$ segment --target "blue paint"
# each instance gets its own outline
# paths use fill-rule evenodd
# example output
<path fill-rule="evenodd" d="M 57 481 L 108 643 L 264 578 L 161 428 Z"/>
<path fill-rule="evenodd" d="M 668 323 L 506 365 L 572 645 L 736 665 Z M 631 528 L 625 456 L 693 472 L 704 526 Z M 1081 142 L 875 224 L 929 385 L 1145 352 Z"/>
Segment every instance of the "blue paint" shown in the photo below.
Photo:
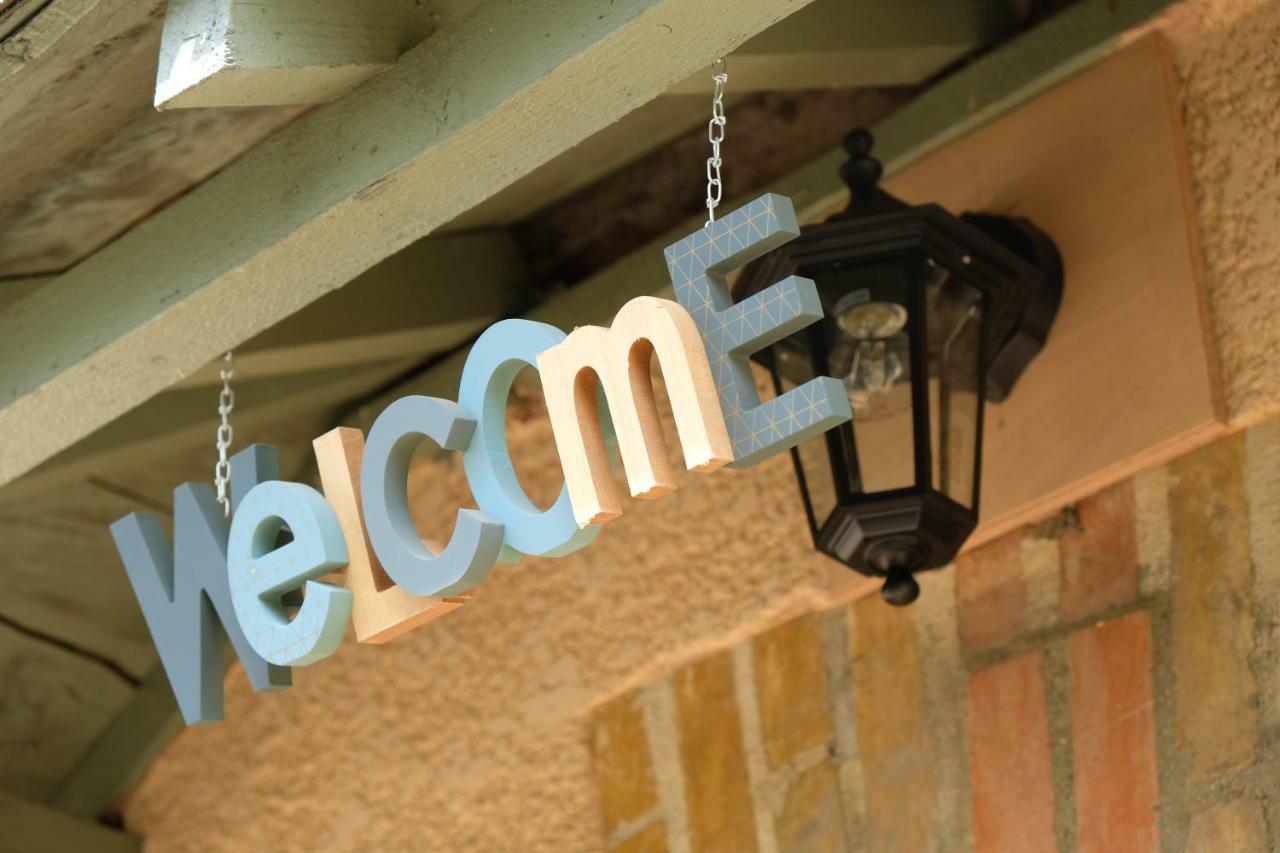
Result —
<path fill-rule="evenodd" d="M 666 248 L 665 255 L 676 298 L 692 314 L 705 343 L 722 410 L 734 450 L 733 468 L 748 467 L 851 419 L 851 407 L 842 382 L 832 377 L 818 377 L 775 399 L 761 404 L 749 362 L 749 356 L 823 317 L 823 310 L 813 281 L 795 276 L 787 279 L 734 306 L 726 278 L 727 274 L 800 234 L 790 199 L 769 193 Z"/>
<path fill-rule="evenodd" d="M 407 396 L 392 403 L 380 415 L 368 433 L 361 471 L 361 497 L 366 527 L 372 547 L 388 576 L 410 593 L 421 596 L 445 596 L 463 593 L 486 578 L 503 544 L 503 525 L 481 510 L 459 509 L 452 537 L 443 551 L 436 555 L 419 537 L 408 509 L 407 479 L 411 457 L 419 443 L 428 438 L 444 450 L 465 451 L 475 428 L 475 421 L 458 403 L 424 396 Z"/>
<path fill-rule="evenodd" d="M 515 563 L 522 555 L 561 556 L 577 550 L 593 541 L 600 529 L 597 524 L 580 529 L 575 521 L 567 487 L 563 487 L 555 502 L 546 511 L 538 509 L 526 495 L 515 474 L 506 440 L 506 412 L 511 384 L 522 368 L 536 365 L 536 355 L 562 342 L 567 335 L 552 325 L 514 318 L 493 325 L 472 345 L 460 380 L 459 405 L 478 419 L 463 461 L 470 488 L 479 508 L 504 525 L 505 539 L 500 559 Z"/>
<path fill-rule="evenodd" d="M 131 513 L 109 527 L 186 724 L 212 723 L 223 718 L 223 656 L 217 626 L 222 625 L 255 691 L 277 691 L 291 686 L 291 670 L 268 662 L 257 654 L 241 628 L 231 598 L 226 567 L 228 522 L 209 485 L 186 483 L 174 491 L 174 545 L 171 550 L 158 519 L 151 513 Z M 233 500 L 237 503 L 257 483 L 277 476 L 275 448 L 255 445 L 232 458 Z"/>

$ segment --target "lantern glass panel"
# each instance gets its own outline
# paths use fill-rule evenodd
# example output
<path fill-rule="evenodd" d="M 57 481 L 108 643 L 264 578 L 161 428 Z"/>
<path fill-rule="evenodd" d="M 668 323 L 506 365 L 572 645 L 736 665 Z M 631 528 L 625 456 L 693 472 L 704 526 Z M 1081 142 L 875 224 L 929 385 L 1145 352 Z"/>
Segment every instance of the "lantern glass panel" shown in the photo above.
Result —
<path fill-rule="evenodd" d="M 819 278 L 832 336 L 828 358 L 829 375 L 842 379 L 850 400 L 853 416 L 855 491 L 862 493 L 882 492 L 913 487 L 917 482 L 913 402 L 913 372 L 910 335 L 919 320 L 911 318 L 919 303 L 913 302 L 910 285 L 914 263 L 910 257 L 896 256 L 879 261 L 825 272 Z"/>
<path fill-rule="evenodd" d="M 840 502 L 848 499 L 849 491 L 847 483 L 837 483 L 837 475 L 842 470 L 834 467 L 831 454 L 841 455 L 839 429 L 800 442 L 794 450 L 799 468 L 798 474 L 803 480 L 802 490 L 813 515 L 812 524 L 815 530 L 836 510 Z M 794 346 L 775 346 L 773 352 L 778 361 L 778 371 L 775 375 L 775 390 L 780 394 L 791 390 L 816 375 L 808 355 Z M 796 341 L 803 338 L 798 335 Z"/>
<path fill-rule="evenodd" d="M 976 501 L 976 467 L 981 425 L 981 353 L 982 297 L 979 291 L 940 265 L 926 261 L 925 296 L 928 331 L 927 338 L 932 488 L 967 508 L 974 508 Z"/>

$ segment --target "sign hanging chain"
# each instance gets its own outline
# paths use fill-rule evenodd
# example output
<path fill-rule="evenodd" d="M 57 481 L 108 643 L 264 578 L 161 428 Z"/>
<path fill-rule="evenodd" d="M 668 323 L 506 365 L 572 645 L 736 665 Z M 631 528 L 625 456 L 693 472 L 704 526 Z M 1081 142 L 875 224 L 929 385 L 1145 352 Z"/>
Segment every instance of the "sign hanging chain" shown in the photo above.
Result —
<path fill-rule="evenodd" d="M 234 374 L 234 361 L 233 352 L 229 351 L 224 356 L 224 366 L 219 375 L 222 382 L 218 408 L 220 423 L 216 433 L 216 446 L 218 453 L 218 460 L 214 469 L 214 482 L 217 500 L 224 508 L 224 516 L 229 518 L 231 511 L 231 501 L 227 491 L 230 480 L 230 470 L 228 458 L 228 452 L 233 440 L 233 431 L 229 418 L 234 408 L 235 398 L 230 382 Z"/>
<path fill-rule="evenodd" d="M 711 155 L 706 162 L 707 194 L 705 201 L 708 214 L 706 225 L 711 225 L 715 219 L 715 209 L 720 204 L 722 193 L 720 145 L 724 138 L 727 121 L 723 103 L 724 88 L 727 81 L 727 64 L 723 57 L 716 59 L 712 65 L 714 88 L 712 107 L 712 116 L 708 124 L 708 139 L 711 145 Z"/>

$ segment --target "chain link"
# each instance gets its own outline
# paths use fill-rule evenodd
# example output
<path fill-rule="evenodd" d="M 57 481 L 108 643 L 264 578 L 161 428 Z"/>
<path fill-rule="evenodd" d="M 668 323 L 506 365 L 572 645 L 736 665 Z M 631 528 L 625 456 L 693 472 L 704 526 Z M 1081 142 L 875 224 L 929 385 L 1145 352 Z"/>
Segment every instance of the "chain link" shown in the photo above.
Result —
<path fill-rule="evenodd" d="M 214 482 L 217 500 L 223 507 L 225 516 L 229 517 L 231 513 L 231 501 L 227 491 L 230 481 L 230 470 L 228 458 L 228 451 L 233 441 L 234 434 L 229 418 L 234 408 L 235 398 L 230 382 L 234 374 L 234 360 L 233 353 L 229 351 L 224 356 L 224 367 L 219 374 L 222 384 L 218 408 L 220 423 L 216 433 L 216 445 L 219 459 L 214 468 Z"/>
<path fill-rule="evenodd" d="M 724 88 L 727 81 L 727 64 L 723 58 L 717 58 L 712 67 L 713 72 L 714 90 L 712 106 L 712 116 L 708 124 L 708 139 L 711 145 L 711 155 L 706 162 L 707 193 L 705 202 L 708 214 L 706 225 L 711 225 L 715 219 L 715 209 L 721 203 L 722 191 L 720 145 L 724 138 L 727 121 L 723 101 Z"/>

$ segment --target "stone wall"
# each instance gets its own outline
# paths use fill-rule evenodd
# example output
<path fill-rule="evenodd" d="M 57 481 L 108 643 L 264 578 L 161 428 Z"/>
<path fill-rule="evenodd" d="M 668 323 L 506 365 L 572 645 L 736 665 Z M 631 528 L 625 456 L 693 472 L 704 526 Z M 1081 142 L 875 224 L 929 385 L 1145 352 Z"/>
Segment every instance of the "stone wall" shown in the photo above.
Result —
<path fill-rule="evenodd" d="M 1262 851 L 1280 849 L 1280 728 L 1280 422 L 1273 422 L 1219 442 L 1090 498 L 1052 519 L 1009 535 L 964 556 L 953 571 L 929 576 L 919 604 L 897 611 L 870 597 L 847 607 L 803 615 L 603 704 L 589 722 L 606 850 L 915 851 L 933 850 Z"/>

